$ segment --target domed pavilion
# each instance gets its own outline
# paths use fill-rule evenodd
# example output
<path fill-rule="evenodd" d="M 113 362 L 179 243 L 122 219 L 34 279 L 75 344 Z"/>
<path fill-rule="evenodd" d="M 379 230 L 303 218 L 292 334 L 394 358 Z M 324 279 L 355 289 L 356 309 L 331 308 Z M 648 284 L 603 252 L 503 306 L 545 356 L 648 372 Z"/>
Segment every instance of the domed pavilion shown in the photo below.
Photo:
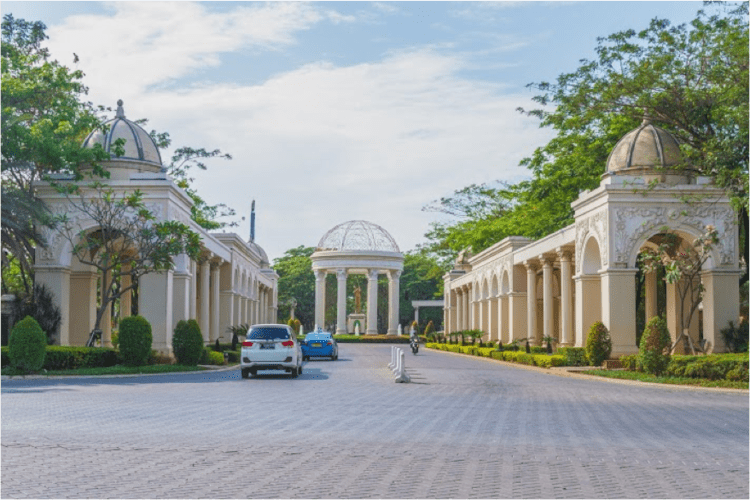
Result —
<path fill-rule="evenodd" d="M 179 320 L 196 319 L 207 344 L 232 340 L 227 331 L 229 326 L 276 322 L 278 277 L 270 266 L 268 256 L 254 240 L 254 215 L 249 241 L 234 233 L 209 233 L 191 219 L 192 200 L 168 175 L 156 143 L 142 127 L 126 118 L 122 100 L 119 100 L 115 117 L 89 134 L 82 144 L 87 148 L 101 148 L 110 154 L 110 159 L 101 163 L 111 176 L 99 180 L 113 191 L 117 199 L 138 190 L 143 193 L 144 204 L 157 220 L 176 220 L 186 225 L 201 237 L 201 255 L 196 262 L 184 254 L 174 257 L 174 268 L 168 271 L 144 274 L 138 278 L 136 289 L 120 296 L 114 308 L 119 319 L 137 312 L 152 324 L 153 348 L 167 355 L 172 355 L 171 339 L 174 327 Z M 82 263 L 72 255 L 70 243 L 56 229 L 46 228 L 42 232 L 49 246 L 37 249 L 35 264 L 35 282 L 47 285 L 63 315 L 57 341 L 62 345 L 85 345 L 95 325 L 96 305 L 100 300 L 97 282 L 101 277 L 97 268 Z M 72 205 L 70 200 L 46 182 L 36 182 L 35 187 L 37 194 L 55 214 L 66 214 L 78 230 L 88 233 L 99 230 L 96 224 Z M 101 344 L 111 346 L 111 330 L 115 315 L 110 308 L 101 324 Z M 109 276 L 123 289 L 132 284 L 127 268 L 118 276 Z M 94 190 L 81 184 L 81 195 L 88 199 L 98 195 Z M 62 183 L 75 181 L 71 176 L 57 176 L 56 181 Z"/>
<path fill-rule="evenodd" d="M 576 221 L 569 226 L 535 241 L 521 237 L 509 237 L 473 256 L 463 251 L 453 270 L 444 276 L 444 325 L 447 333 L 480 328 L 490 340 L 507 343 L 527 338 L 532 345 L 543 345 L 545 338 L 557 339 L 558 345 L 584 347 L 588 330 L 594 322 L 601 321 L 609 330 L 613 344 L 612 357 L 637 352 L 637 319 L 642 323 L 664 313 L 673 341 L 679 336 L 679 317 L 688 318 L 690 303 L 681 301 L 676 284 L 667 284 L 652 272 L 640 271 L 637 257 L 646 248 L 656 249 L 667 231 L 676 236 L 681 245 L 690 245 L 712 225 L 718 232 L 719 241 L 701 270 L 700 279 L 704 288 L 701 307 L 686 332 L 694 345 L 702 345 L 707 352 L 724 352 L 726 348 L 720 330 L 739 317 L 739 240 L 735 214 L 724 191 L 712 185 L 710 178 L 697 175 L 697 171 L 685 162 L 675 137 L 646 118 L 640 126 L 623 136 L 610 152 L 598 189 L 582 192 L 572 204 Z M 644 290 L 645 318 L 638 318 L 639 290 Z M 643 273 L 644 287 L 637 284 L 638 273 Z"/>
<path fill-rule="evenodd" d="M 378 333 L 377 326 L 378 278 L 380 274 L 387 274 L 389 282 L 388 300 L 389 304 L 388 327 L 387 333 L 394 336 L 397 332 L 399 317 L 399 281 L 403 266 L 404 257 L 395 241 L 387 231 L 376 224 L 361 220 L 352 220 L 338 225 L 327 232 L 320 240 L 315 251 L 311 256 L 313 270 L 316 277 L 315 304 L 315 321 L 318 326 L 323 327 L 325 320 L 325 278 L 328 273 L 335 273 L 337 277 L 337 311 L 336 334 L 348 333 L 352 325 L 347 325 L 346 294 L 347 278 L 349 274 L 363 274 L 368 276 L 366 334 L 373 335 Z"/>

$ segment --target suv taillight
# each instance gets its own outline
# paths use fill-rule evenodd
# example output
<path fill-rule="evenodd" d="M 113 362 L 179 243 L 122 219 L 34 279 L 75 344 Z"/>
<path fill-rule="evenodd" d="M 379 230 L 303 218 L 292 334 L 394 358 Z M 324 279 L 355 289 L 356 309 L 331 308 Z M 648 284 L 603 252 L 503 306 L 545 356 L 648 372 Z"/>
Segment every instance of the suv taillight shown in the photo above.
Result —
<path fill-rule="evenodd" d="M 282 342 L 282 346 L 287 347 L 292 347 L 294 344 L 295 343 L 291 340 L 286 341 Z"/>
<path fill-rule="evenodd" d="M 332 345 L 332 342 L 331 341 L 327 341 L 326 345 Z"/>
<path fill-rule="evenodd" d="M 253 344 L 253 342 L 247 341 L 243 341 L 242 344 L 242 346 L 247 347 L 251 347 Z"/>

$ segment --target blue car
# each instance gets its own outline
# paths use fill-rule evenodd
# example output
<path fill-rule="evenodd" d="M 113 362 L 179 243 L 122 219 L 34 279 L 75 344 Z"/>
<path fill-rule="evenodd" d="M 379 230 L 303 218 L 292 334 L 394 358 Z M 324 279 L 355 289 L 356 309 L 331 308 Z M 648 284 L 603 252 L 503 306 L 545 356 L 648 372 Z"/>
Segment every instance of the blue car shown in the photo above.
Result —
<path fill-rule="evenodd" d="M 304 340 L 300 343 L 302 350 L 303 360 L 308 360 L 312 357 L 329 357 L 333 360 L 338 360 L 338 345 L 330 332 L 325 332 L 321 330 L 317 330 L 307 334 Z"/>

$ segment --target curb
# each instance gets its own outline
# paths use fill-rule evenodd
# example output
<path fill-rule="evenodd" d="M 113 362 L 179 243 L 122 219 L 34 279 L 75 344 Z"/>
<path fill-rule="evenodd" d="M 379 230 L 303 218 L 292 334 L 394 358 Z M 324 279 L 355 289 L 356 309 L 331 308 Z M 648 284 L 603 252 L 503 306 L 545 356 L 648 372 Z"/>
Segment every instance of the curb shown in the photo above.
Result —
<path fill-rule="evenodd" d="M 0 376 L 0 381 L 17 380 L 64 380 L 76 378 L 117 378 L 138 377 L 162 375 L 184 375 L 200 373 L 209 371 L 213 372 L 226 371 L 237 369 L 239 365 L 222 366 L 210 365 L 196 365 L 204 369 L 202 370 L 158 373 L 141 373 L 98 375 L 42 375 L 38 374 L 32 375 L 18 375 L 10 376 L 6 375 Z"/>
<path fill-rule="evenodd" d="M 556 367 L 546 368 L 509 362 L 488 357 L 468 355 L 461 353 L 457 353 L 430 348 L 430 351 L 460 356 L 464 356 L 482 360 L 489 362 L 500 363 L 508 367 L 525 369 L 554 376 L 581 379 L 591 381 L 615 383 L 645 387 L 651 387 L 663 389 L 670 389 L 694 391 L 701 391 L 744 394 L 748 394 L 750 391 L 746 389 L 722 388 L 717 388 L 672 384 L 664 384 L 648 382 L 601 377 L 580 373 L 582 371 L 592 367 Z"/>

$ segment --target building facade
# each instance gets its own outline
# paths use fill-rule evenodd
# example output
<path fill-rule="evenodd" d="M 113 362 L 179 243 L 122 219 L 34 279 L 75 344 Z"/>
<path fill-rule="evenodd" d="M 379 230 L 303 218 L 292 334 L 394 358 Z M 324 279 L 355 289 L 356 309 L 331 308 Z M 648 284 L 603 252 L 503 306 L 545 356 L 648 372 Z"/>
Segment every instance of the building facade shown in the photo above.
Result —
<path fill-rule="evenodd" d="M 444 276 L 445 289 L 444 324 L 447 333 L 478 328 L 485 333 L 485 339 L 507 343 L 528 338 L 531 345 L 542 345 L 542 338 L 554 338 L 560 346 L 585 346 L 587 332 L 594 322 L 600 321 L 609 329 L 613 345 L 612 357 L 637 352 L 636 340 L 638 255 L 646 248 L 657 248 L 665 231 L 677 235 L 684 245 L 689 245 L 712 225 L 720 238 L 699 274 L 704 290 L 699 319 L 692 320 L 689 335 L 697 345 L 701 334 L 708 352 L 725 352 L 720 330 L 739 317 L 739 278 L 741 274 L 736 216 L 724 191 L 712 185 L 711 180 L 684 166 L 677 142 L 668 132 L 655 126 L 646 118 L 641 126 L 625 135 L 611 152 L 599 188 L 582 193 L 572 205 L 576 222 L 535 242 L 523 237 L 509 237 L 475 255 L 462 251 L 453 269 Z M 666 318 L 673 341 L 678 335 L 679 315 L 688 315 L 688 302 L 680 302 L 677 286 L 666 284 Z M 645 273 L 645 320 L 657 315 L 657 287 L 662 286 L 655 273 Z"/>

